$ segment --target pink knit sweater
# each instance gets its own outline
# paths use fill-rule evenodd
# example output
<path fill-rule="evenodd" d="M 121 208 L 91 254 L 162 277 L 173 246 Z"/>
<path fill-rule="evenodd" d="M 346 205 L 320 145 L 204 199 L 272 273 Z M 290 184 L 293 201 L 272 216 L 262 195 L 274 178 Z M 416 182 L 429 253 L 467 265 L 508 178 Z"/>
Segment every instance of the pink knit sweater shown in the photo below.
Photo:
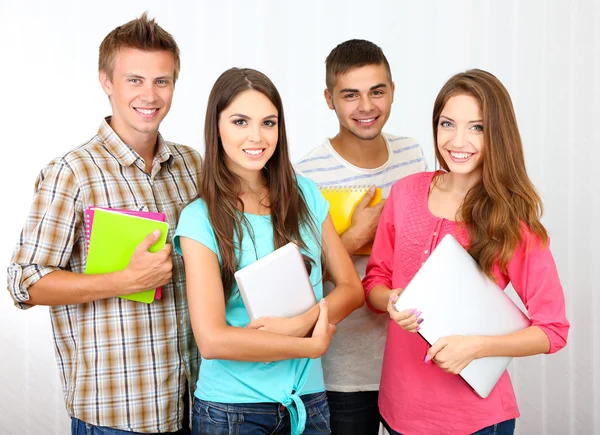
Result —
<path fill-rule="evenodd" d="M 490 395 L 485 400 L 478 397 L 459 376 L 446 373 L 435 365 L 423 363 L 429 345 L 418 335 L 406 332 L 390 319 L 384 356 L 379 401 L 380 412 L 392 429 L 405 435 L 418 434 L 469 434 L 488 426 L 520 416 L 508 372 L 504 373 Z M 382 284 L 390 288 L 404 288 L 420 268 L 422 264 L 446 234 L 453 234 L 464 247 L 468 246 L 468 233 L 455 222 L 432 215 L 428 207 L 429 187 L 435 172 L 424 172 L 405 177 L 393 186 L 381 217 L 363 285 L 367 296 L 374 286 Z M 565 301 L 554 260 L 548 247 L 544 248 L 524 224 L 522 232 L 522 240 L 507 268 L 508 274 L 503 274 L 496 265 L 494 272 L 498 283 L 503 290 L 510 281 L 527 309 L 533 325 L 540 327 L 549 337 L 551 354 L 565 346 L 569 327 L 565 314 Z"/>

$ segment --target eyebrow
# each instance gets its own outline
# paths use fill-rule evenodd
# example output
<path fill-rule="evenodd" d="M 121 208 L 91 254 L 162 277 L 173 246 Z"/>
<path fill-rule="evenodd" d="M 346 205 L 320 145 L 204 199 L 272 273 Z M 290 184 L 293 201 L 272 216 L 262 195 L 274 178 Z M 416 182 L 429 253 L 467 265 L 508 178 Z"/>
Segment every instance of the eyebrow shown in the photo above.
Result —
<path fill-rule="evenodd" d="M 137 74 L 125 74 L 124 76 L 128 78 L 145 79 L 145 77 Z M 171 75 L 163 75 L 165 76 L 160 76 L 153 79 L 153 80 L 166 79 L 171 79 L 174 77 Z"/>
<path fill-rule="evenodd" d="M 448 121 L 455 122 L 452 118 L 448 118 L 450 117 L 444 115 L 440 115 L 440 118 L 444 118 L 448 120 Z M 472 121 L 467 122 L 469 123 L 481 123 L 484 121 L 482 120 L 474 120 Z"/>
<path fill-rule="evenodd" d="M 339 93 L 357 93 L 361 92 L 357 89 L 343 88 L 345 89 L 340 90 Z M 386 83 L 380 83 L 378 84 L 373 86 L 368 89 L 371 90 L 371 91 L 376 89 L 388 87 Z"/>
<path fill-rule="evenodd" d="M 237 113 L 230 115 L 229 119 L 230 118 L 234 117 L 238 117 L 242 119 L 251 120 L 251 117 L 248 116 L 243 114 Z M 278 118 L 277 115 L 273 114 L 265 117 L 263 120 L 270 119 L 276 119 Z"/>

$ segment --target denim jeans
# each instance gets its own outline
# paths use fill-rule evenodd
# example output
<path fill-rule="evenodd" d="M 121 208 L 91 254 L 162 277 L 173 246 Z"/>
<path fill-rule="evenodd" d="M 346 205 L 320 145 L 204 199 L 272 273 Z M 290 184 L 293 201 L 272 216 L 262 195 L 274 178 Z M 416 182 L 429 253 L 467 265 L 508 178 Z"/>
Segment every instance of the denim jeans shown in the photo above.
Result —
<path fill-rule="evenodd" d="M 513 435 L 514 433 L 516 420 L 514 419 L 509 420 L 486 427 L 472 434 L 473 435 Z M 391 429 L 387 423 L 383 421 L 384 426 L 390 435 L 402 435 L 402 434 Z"/>
<path fill-rule="evenodd" d="M 110 428 L 109 427 L 97 426 L 87 423 L 75 418 L 71 418 L 71 435 L 143 435 L 166 435 L 170 434 L 175 435 L 190 435 L 190 430 L 186 423 L 184 428 L 177 432 L 164 433 L 146 434 L 148 433 L 143 434 L 136 432 L 127 431 Z"/>
<path fill-rule="evenodd" d="M 276 403 L 256 403 L 228 404 L 205 401 L 195 398 L 192 416 L 192 435 L 232 435 L 289 434 L 291 430 L 289 414 L 285 407 Z M 329 411 L 326 396 L 323 392 L 300 396 L 306 408 L 306 426 L 303 435 L 330 434 Z"/>
<path fill-rule="evenodd" d="M 356 392 L 337 392 L 327 391 L 327 395 L 331 416 L 331 431 L 332 435 L 377 435 L 379 432 L 380 420 L 381 420 L 378 407 L 378 391 Z"/>

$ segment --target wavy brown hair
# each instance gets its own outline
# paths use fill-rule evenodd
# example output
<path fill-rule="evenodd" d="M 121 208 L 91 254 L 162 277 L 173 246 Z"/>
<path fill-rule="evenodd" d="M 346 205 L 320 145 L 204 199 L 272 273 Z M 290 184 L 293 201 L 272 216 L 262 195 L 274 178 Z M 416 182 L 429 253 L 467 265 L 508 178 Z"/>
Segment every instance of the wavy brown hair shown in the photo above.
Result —
<path fill-rule="evenodd" d="M 540 221 L 543 210 L 542 201 L 526 172 L 522 143 L 511 99 L 506 89 L 496 77 L 488 72 L 476 68 L 455 75 L 443 86 L 436 99 L 433 111 L 433 132 L 436 157 L 442 168 L 450 171 L 438 148 L 437 135 L 440 115 L 448 100 L 455 95 L 470 95 L 478 101 L 483 115 L 483 134 L 484 138 L 482 176 L 478 183 L 467 193 L 457 213 L 457 219 L 465 223 L 470 239 L 469 252 L 489 277 L 493 278 L 492 272 L 494 265 L 498 263 L 502 272 L 506 274 L 506 266 L 511 259 L 517 246 L 522 240 L 521 232 L 523 223 L 527 225 L 530 231 L 539 237 L 543 245 L 547 245 L 548 237 L 546 230 Z"/>
<path fill-rule="evenodd" d="M 245 229 L 255 243 L 251 226 L 244 215 L 244 205 L 239 196 L 241 188 L 241 179 L 227 168 L 225 161 L 225 153 L 221 141 L 218 127 L 220 115 L 238 95 L 247 90 L 254 90 L 262 93 L 273 103 L 278 113 L 278 141 L 274 153 L 266 164 L 264 171 L 267 182 L 270 213 L 273 227 L 275 249 L 293 241 L 301 248 L 308 249 L 301 235 L 301 228 L 306 225 L 312 235 L 320 246 L 314 221 L 298 183 L 289 157 L 282 100 L 278 91 L 269 78 L 260 72 L 252 69 L 231 68 L 223 73 L 214 84 L 209 97 L 205 123 L 205 157 L 199 185 L 199 197 L 205 201 L 212 226 L 214 230 L 221 259 L 221 272 L 225 301 L 231 296 L 234 279 L 234 273 L 238 270 L 239 260 L 235 255 L 235 249 L 240 247 Z M 312 253 L 316 256 L 321 253 Z"/>

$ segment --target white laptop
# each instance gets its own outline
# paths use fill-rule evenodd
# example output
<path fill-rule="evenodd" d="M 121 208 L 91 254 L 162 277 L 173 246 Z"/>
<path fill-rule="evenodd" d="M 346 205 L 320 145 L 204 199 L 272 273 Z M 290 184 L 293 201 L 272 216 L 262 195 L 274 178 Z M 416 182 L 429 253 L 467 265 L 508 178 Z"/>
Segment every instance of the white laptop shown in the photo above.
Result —
<path fill-rule="evenodd" d="M 266 316 L 292 317 L 304 313 L 317 303 L 308 272 L 299 248 L 295 243 L 289 243 L 284 246 L 236 272 L 234 275 L 249 316 L 251 320 Z"/>
<path fill-rule="evenodd" d="M 398 311 L 415 308 L 422 311 L 423 322 L 419 333 L 431 346 L 442 336 L 461 335 L 485 335 L 494 336 L 514 333 L 531 325 L 529 319 L 495 283 L 485 275 L 476 262 L 453 236 L 446 235 L 404 290 L 395 305 Z M 484 398 L 488 396 L 511 361 L 512 357 L 488 357 L 474 360 L 461 371 L 460 375 L 480 397 Z"/>

